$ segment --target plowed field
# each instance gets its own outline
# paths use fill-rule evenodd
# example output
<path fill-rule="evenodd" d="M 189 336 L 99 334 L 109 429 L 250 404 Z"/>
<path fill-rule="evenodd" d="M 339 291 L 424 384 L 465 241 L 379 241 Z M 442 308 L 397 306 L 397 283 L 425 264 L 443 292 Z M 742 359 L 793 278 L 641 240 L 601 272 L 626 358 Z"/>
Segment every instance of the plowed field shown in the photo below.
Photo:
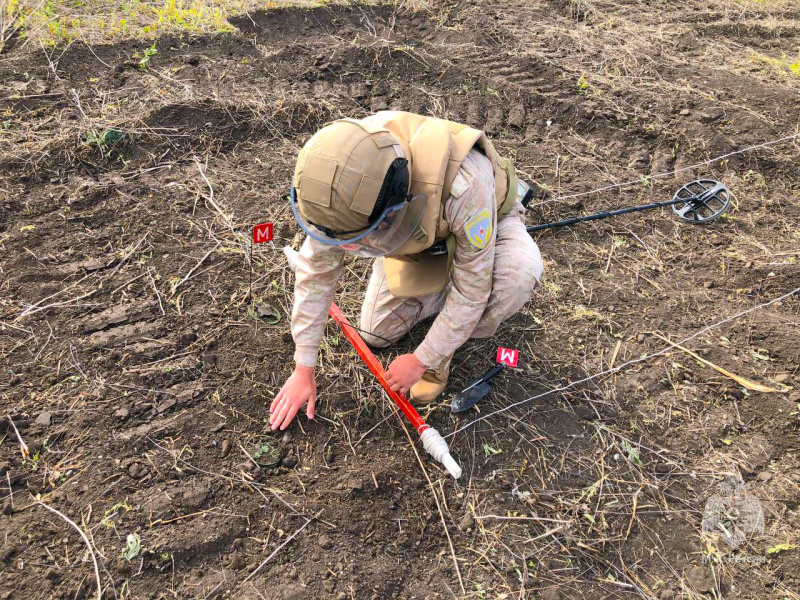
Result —
<path fill-rule="evenodd" d="M 0 492 L 0 598 L 96 598 L 96 579 L 86 542 L 51 506 L 82 528 L 98 561 L 103 598 L 421 598 L 798 598 L 800 593 L 800 435 L 800 295 L 730 318 L 800 288 L 800 179 L 798 138 L 704 164 L 708 159 L 797 133 L 800 122 L 800 8 L 791 2 L 652 2 L 589 0 L 514 2 L 472 0 L 413 10 L 405 5 L 275 8 L 232 17 L 235 31 L 202 36 L 168 36 L 151 40 L 45 46 L 17 44 L 0 56 Z M 336 117 L 359 117 L 386 108 L 450 118 L 485 130 L 527 178 L 548 192 L 528 215 L 529 225 L 629 204 L 666 200 L 684 183 L 701 177 L 723 180 L 734 194 L 730 213 L 708 226 L 690 226 L 663 209 L 535 235 L 546 263 L 542 291 L 491 340 L 471 341 L 455 355 L 450 388 L 442 400 L 419 410 L 448 440 L 465 473 L 457 483 L 413 446 L 375 381 L 331 322 L 320 354 L 318 416 L 275 435 L 266 426 L 269 404 L 292 369 L 293 342 L 288 331 L 294 279 L 279 248 L 301 242 L 285 198 L 298 150 L 316 129 Z M 700 526 L 707 503 L 725 481 L 760 504 L 765 524 L 735 548 Z M 504 375 L 492 396 L 468 414 L 452 415 L 451 395 L 492 366 L 497 345 L 521 349 L 522 368 Z M 369 261 L 350 259 L 337 301 L 355 323 L 369 273 Z M 249 249 L 250 227 L 274 221 L 276 241 Z M 384 364 L 422 341 L 424 326 L 378 357 Z M 662 350 L 660 354 L 557 393 L 545 392 Z M 708 363 L 776 391 L 752 391 Z M 636 184 L 588 195 L 573 195 L 647 176 Z"/>

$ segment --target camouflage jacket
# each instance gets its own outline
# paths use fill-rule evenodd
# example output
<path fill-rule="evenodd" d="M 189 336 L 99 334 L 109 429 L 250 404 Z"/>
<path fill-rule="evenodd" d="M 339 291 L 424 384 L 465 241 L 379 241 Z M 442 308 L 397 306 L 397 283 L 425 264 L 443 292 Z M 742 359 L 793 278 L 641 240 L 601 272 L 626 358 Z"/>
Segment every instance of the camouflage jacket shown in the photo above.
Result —
<path fill-rule="evenodd" d="M 485 167 L 489 162 L 481 156 L 486 165 L 480 164 L 469 154 L 451 187 L 451 194 L 445 205 L 445 219 L 456 238 L 456 248 L 451 275 L 450 288 L 443 307 L 423 341 L 414 352 L 417 358 L 429 368 L 437 368 L 469 338 L 481 318 L 491 293 L 496 233 L 496 204 L 491 170 L 487 173 Z M 295 297 L 292 313 L 292 333 L 296 346 L 294 358 L 298 365 L 315 366 L 319 347 L 343 263 L 344 251 L 307 238 L 301 248 L 296 272 Z"/>

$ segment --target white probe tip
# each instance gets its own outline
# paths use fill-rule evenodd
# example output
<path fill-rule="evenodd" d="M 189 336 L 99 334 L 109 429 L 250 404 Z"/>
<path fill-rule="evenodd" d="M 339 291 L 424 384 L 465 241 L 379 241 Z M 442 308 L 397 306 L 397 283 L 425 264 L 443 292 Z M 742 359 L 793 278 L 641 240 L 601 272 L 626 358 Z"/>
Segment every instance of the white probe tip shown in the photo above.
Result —
<path fill-rule="evenodd" d="M 455 479 L 459 479 L 462 474 L 462 469 L 456 462 L 449 453 L 443 457 L 442 462 L 443 465 L 447 470 Z"/>
<path fill-rule="evenodd" d="M 457 479 L 461 476 L 462 470 L 452 457 L 449 451 L 448 445 L 436 429 L 432 428 L 427 428 L 421 435 L 421 440 L 426 451 L 436 460 L 441 463 L 452 476 Z"/>

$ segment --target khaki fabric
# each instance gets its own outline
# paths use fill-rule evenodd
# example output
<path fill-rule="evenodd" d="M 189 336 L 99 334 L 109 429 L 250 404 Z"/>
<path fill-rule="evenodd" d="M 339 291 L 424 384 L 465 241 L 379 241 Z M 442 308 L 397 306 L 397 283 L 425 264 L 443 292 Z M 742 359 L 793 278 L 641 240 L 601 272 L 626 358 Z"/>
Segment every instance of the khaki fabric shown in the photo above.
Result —
<path fill-rule="evenodd" d="M 516 178 L 513 167 L 509 160 L 500 157 L 492 144 L 482 131 L 451 121 L 400 111 L 382 111 L 360 120 L 347 120 L 360 125 L 368 132 L 390 134 L 407 148 L 410 165 L 412 195 L 425 194 L 428 200 L 428 207 L 420 226 L 420 231 L 392 255 L 403 256 L 416 254 L 432 246 L 436 240 L 443 239 L 451 233 L 449 224 L 444 215 L 444 204 L 450 196 L 451 187 L 460 169 L 461 163 L 473 148 L 478 148 L 487 158 L 491 166 L 495 184 L 492 194 L 496 201 L 497 214 L 504 215 L 512 205 L 516 192 Z"/>
<path fill-rule="evenodd" d="M 360 327 L 362 336 L 371 346 L 384 347 L 401 338 L 420 322 L 434 315 L 438 315 L 425 338 L 415 351 L 418 358 L 430 368 L 435 369 L 469 338 L 483 338 L 493 336 L 500 324 L 518 312 L 531 297 L 542 276 L 543 264 L 538 247 L 526 231 L 523 219 L 524 209 L 518 202 L 505 219 L 498 224 L 493 251 L 490 283 L 473 270 L 481 266 L 463 260 L 456 251 L 452 281 L 442 292 L 416 298 L 397 298 L 390 293 L 381 258 L 375 260 L 361 312 Z M 486 194 L 485 187 L 481 189 L 480 180 L 474 180 L 468 191 L 470 196 Z M 470 296 L 477 300 L 484 296 L 487 282 L 489 292 L 485 303 L 477 302 L 471 306 L 467 300 Z M 466 282 L 480 280 L 480 287 L 475 290 L 464 287 Z M 462 295 L 468 297 L 456 303 L 451 300 Z M 469 171 L 472 165 L 465 160 L 465 170 Z"/>
<path fill-rule="evenodd" d="M 368 131 L 354 122 L 343 120 L 331 123 L 319 131 L 308 141 L 299 154 L 293 181 L 298 197 L 298 210 L 309 221 L 337 231 L 352 231 L 369 227 L 368 218 L 373 210 L 386 174 L 394 160 L 403 155 L 402 145 L 387 131 Z"/>
<path fill-rule="evenodd" d="M 365 339 L 376 346 L 388 345 L 406 333 L 419 321 L 434 314 L 438 315 L 425 338 L 414 353 L 429 368 L 437 368 L 469 338 L 491 336 L 502 321 L 514 314 L 527 302 L 542 273 L 542 261 L 537 247 L 524 228 L 521 205 L 515 205 L 506 218 L 497 224 L 493 166 L 486 156 L 474 148 L 463 161 L 458 173 L 463 180 L 459 197 L 450 195 L 444 205 L 444 218 L 456 237 L 456 247 L 449 284 L 443 292 L 426 297 L 398 299 L 392 296 L 386 284 L 382 259 L 376 259 L 362 308 L 361 323 Z M 295 300 L 292 312 L 292 333 L 296 344 L 295 361 L 301 365 L 314 366 L 343 261 L 344 252 L 306 238 L 299 254 L 295 286 Z M 485 210 L 489 210 L 494 224 L 489 241 L 484 248 L 477 248 L 468 240 L 464 227 L 473 217 Z"/>

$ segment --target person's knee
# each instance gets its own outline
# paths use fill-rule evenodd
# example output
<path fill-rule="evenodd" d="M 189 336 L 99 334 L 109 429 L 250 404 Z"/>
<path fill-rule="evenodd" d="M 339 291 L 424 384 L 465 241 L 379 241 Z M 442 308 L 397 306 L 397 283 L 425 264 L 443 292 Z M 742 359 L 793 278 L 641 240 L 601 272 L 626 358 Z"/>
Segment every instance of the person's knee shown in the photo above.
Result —
<path fill-rule="evenodd" d="M 531 294 L 540 286 L 543 273 L 543 262 L 537 246 L 534 243 L 533 247 L 534 251 L 526 266 L 525 272 L 526 274 L 527 283 L 530 287 Z"/>
<path fill-rule="evenodd" d="M 362 338 L 370 347 L 380 349 L 385 348 L 391 345 L 392 341 L 378 335 L 362 330 L 360 334 Z"/>
<path fill-rule="evenodd" d="M 543 272 L 543 263 L 539 249 L 535 242 L 526 234 L 525 244 L 521 246 L 525 251 L 519 258 L 518 267 L 519 278 L 517 282 L 518 288 L 517 292 L 529 299 L 540 285 Z"/>
<path fill-rule="evenodd" d="M 394 341 L 387 336 L 385 331 L 381 331 L 381 321 L 367 318 L 362 314 L 359 325 L 359 332 L 362 338 L 370 347 L 377 348 L 386 348 Z"/>
<path fill-rule="evenodd" d="M 511 303 L 520 306 L 529 300 L 540 284 L 543 271 L 541 256 L 535 243 L 531 243 L 530 246 L 522 246 L 526 249 L 523 254 L 514 256 L 513 265 L 508 265 L 506 271 L 509 275 L 504 286 L 506 294 L 512 299 Z"/>

